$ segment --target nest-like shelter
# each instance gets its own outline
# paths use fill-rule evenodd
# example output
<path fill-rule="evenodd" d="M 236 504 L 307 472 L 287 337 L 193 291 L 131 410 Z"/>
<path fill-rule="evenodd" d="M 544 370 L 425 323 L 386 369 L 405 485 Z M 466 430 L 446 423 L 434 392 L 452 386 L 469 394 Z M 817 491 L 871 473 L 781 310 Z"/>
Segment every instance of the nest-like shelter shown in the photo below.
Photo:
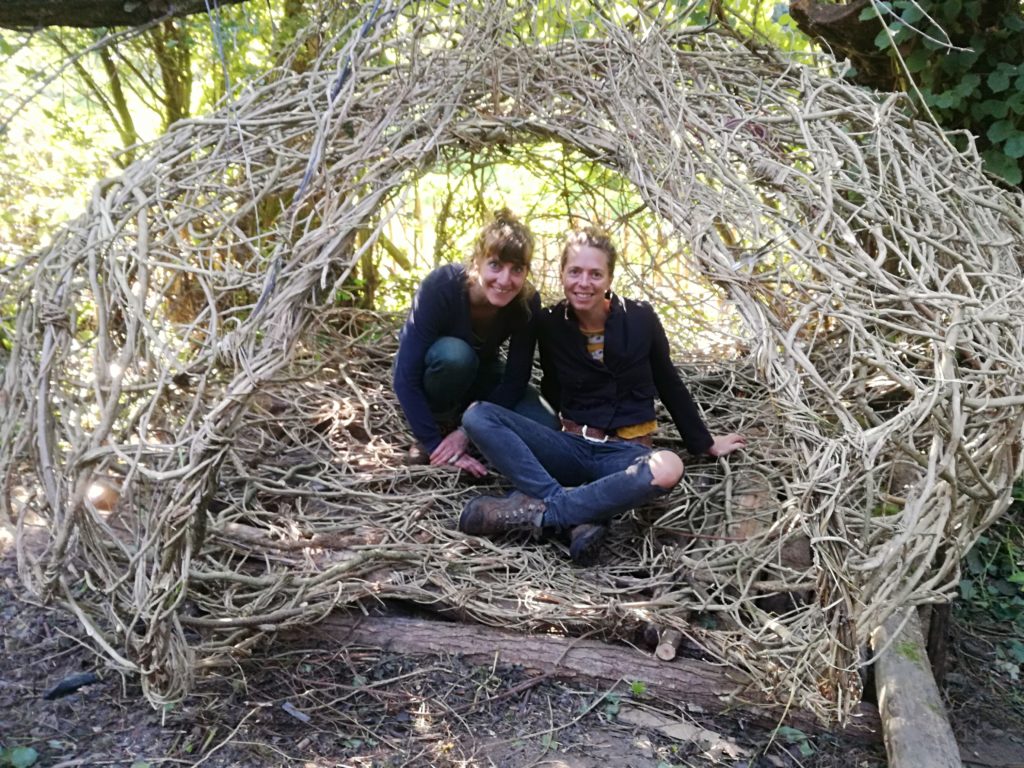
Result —
<path fill-rule="evenodd" d="M 681 629 L 721 662 L 752 672 L 764 695 L 840 719 L 859 699 L 862 652 L 870 631 L 899 608 L 951 599 L 963 551 L 1006 508 L 1021 468 L 1024 206 L 984 177 L 977 156 L 957 154 L 935 127 L 911 118 L 904 97 L 863 92 L 826 73 L 710 31 L 642 17 L 630 27 L 609 23 L 554 42 L 524 39 L 515 12 L 496 2 L 467 5 L 457 18 L 417 17 L 385 5 L 318 44 L 319 56 L 306 70 L 283 69 L 247 86 L 215 115 L 178 123 L 122 175 L 97 185 L 87 212 L 12 273 L 3 300 L 17 309 L 0 418 L 5 510 L 45 518 L 52 536 L 43 559 L 20 558 L 23 579 L 74 610 L 112 665 L 139 674 L 153 700 L 180 698 L 197 670 L 222 665 L 282 628 L 307 625 L 341 605 L 365 610 L 384 600 L 410 601 L 498 627 L 627 636 L 645 622 Z M 687 268 L 717 288 L 743 321 L 748 352 L 739 362 L 714 361 L 686 369 L 713 430 L 749 433 L 752 447 L 727 461 L 691 463 L 682 487 L 657 509 L 639 510 L 614 526 L 610 559 L 594 569 L 574 569 L 553 546 L 465 537 L 453 525 L 464 501 L 477 492 L 446 472 L 402 465 L 403 425 L 387 385 L 395 328 L 373 314 L 334 306 L 335 293 L 373 243 L 410 182 L 454 152 L 499 145 L 510 150 L 553 141 L 621 174 L 684 244 Z M 671 284 L 645 279 L 620 291 L 665 305 Z M 117 502 L 105 503 L 88 492 L 101 480 L 117 486 Z M 18 489 L 12 475 L 28 459 L 36 472 Z M 763 597 L 792 594 L 784 610 L 767 610 Z"/>

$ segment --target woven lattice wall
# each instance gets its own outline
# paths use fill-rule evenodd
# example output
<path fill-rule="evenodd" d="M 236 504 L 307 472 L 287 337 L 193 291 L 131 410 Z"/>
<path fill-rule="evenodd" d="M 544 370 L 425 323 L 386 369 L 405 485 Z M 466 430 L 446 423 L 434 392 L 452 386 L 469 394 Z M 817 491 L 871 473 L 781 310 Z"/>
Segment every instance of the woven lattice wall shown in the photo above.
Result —
<path fill-rule="evenodd" d="M 122 175 L 98 185 L 86 213 L 13 273 L 5 295 L 19 309 L 0 417 L 0 456 L 5 467 L 33 467 L 24 487 L 8 477 L 5 508 L 46 519 L 53 536 L 42 561 L 21 560 L 30 585 L 73 606 L 113 664 L 140 674 L 153 700 L 182 696 L 196 671 L 224 663 L 280 627 L 309 624 L 334 608 L 395 598 L 448 608 L 465 618 L 497 626 L 630 636 L 647 621 L 678 627 L 713 656 L 752 673 L 766 693 L 829 717 L 846 713 L 859 696 L 861 655 L 868 632 L 897 607 L 951 598 L 960 557 L 979 532 L 1006 509 L 1011 482 L 1019 473 L 1024 371 L 1020 259 L 1024 248 L 1022 201 L 986 180 L 976 157 L 956 155 L 935 127 L 909 119 L 903 98 L 866 93 L 828 75 L 707 32 L 661 27 L 587 29 L 592 37 L 542 45 L 515 32 L 502 2 L 454 19 L 409 20 L 386 10 L 361 32 L 358 23 L 319 45 L 323 55 L 307 72 L 274 71 L 212 117 L 180 122 Z M 556 545 L 479 540 L 454 531 L 458 511 L 476 490 L 450 474 L 402 464 L 403 426 L 387 384 L 395 322 L 369 313 L 331 307 L 332 299 L 412 180 L 456 151 L 501 144 L 512 153 L 554 140 L 623 175 L 684 245 L 685 268 L 719 291 L 742 321 L 749 352 L 738 362 L 706 361 L 685 369 L 714 431 L 745 431 L 752 447 L 726 461 L 693 461 L 683 486 L 660 507 L 638 511 L 615 524 L 610 557 L 597 569 L 574 569 Z M 623 293 L 671 305 L 671 279 L 618 286 Z M 120 490 L 111 500 L 88 494 L 103 479 Z"/>

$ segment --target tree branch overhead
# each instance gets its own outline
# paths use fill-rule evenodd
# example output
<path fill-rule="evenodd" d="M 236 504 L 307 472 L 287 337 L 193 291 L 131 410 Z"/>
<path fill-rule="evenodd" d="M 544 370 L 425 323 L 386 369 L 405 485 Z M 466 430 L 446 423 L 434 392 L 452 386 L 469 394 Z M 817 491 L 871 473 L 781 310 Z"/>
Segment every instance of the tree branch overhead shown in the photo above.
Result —
<path fill-rule="evenodd" d="M 138 26 L 155 20 L 207 12 L 207 0 L 1 0 L 0 5 L 0 27 L 12 29 L 31 29 L 52 26 L 64 26 L 86 28 L 127 26 Z M 245 0 L 217 0 L 212 5 L 228 5 L 241 3 Z"/>

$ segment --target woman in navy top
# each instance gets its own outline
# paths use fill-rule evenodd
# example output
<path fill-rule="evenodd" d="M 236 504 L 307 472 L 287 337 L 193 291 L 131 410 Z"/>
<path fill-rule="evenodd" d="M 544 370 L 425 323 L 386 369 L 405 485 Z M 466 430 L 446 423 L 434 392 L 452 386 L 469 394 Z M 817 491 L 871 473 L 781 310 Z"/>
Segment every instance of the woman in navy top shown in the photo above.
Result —
<path fill-rule="evenodd" d="M 446 265 L 434 270 L 421 284 L 401 335 L 394 370 L 394 391 L 416 438 L 432 465 L 452 465 L 478 477 L 486 474 L 486 467 L 467 453 L 469 439 L 461 428 L 453 430 L 466 406 L 474 400 L 488 401 L 516 411 L 550 427 L 558 424 L 529 383 L 541 303 L 527 277 L 534 249 L 532 234 L 509 210 L 502 210 L 481 231 L 468 265 Z M 500 349 L 508 341 L 507 360 L 501 360 Z"/>
<path fill-rule="evenodd" d="M 654 395 L 660 396 L 690 453 L 723 456 L 746 445 L 742 435 L 712 436 L 671 360 L 668 339 L 650 303 L 619 299 L 610 290 L 617 250 L 604 232 L 591 228 L 572 234 L 563 250 L 560 268 L 565 300 L 541 312 L 539 327 L 544 394 L 561 415 L 561 433 L 543 432 L 514 413 L 483 402 L 466 411 L 462 425 L 487 459 L 513 482 L 518 491 L 505 498 L 482 496 L 468 502 L 460 519 L 459 529 L 469 534 L 493 534 L 516 529 L 550 527 L 571 533 L 570 553 L 575 562 L 585 564 L 594 561 L 611 517 L 669 492 L 682 479 L 683 461 L 672 451 L 654 449 L 652 439 L 656 428 Z"/>

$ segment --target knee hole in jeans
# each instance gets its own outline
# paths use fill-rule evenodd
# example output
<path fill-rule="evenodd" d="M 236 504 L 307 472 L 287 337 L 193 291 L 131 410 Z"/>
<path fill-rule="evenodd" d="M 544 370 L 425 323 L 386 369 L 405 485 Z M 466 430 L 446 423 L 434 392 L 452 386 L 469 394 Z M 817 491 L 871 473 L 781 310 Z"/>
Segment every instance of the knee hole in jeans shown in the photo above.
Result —
<path fill-rule="evenodd" d="M 685 467 L 679 456 L 670 451 L 661 450 L 652 454 L 648 460 L 652 475 L 652 484 L 667 490 L 674 488 L 681 481 Z"/>

